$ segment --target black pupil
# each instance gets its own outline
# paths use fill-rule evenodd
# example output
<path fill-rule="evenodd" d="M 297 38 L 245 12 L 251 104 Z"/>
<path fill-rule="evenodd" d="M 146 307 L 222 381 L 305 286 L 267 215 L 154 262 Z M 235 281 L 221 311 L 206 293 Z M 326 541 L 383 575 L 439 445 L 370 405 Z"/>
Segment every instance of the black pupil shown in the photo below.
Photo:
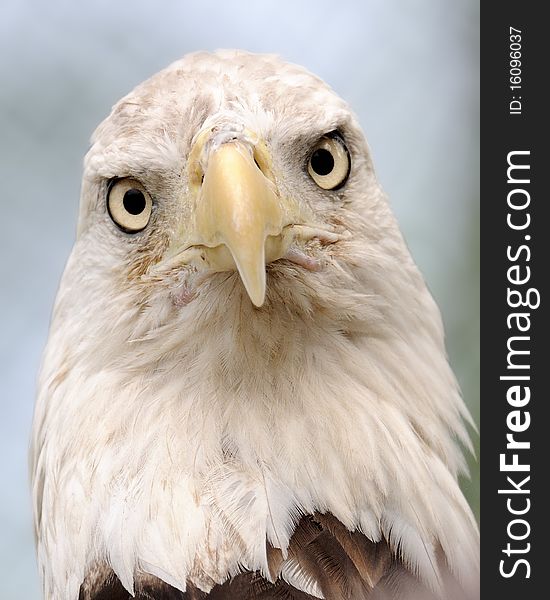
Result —
<path fill-rule="evenodd" d="M 123 199 L 123 203 L 125 210 L 129 213 L 133 215 L 138 215 L 144 211 L 146 207 L 146 200 L 143 192 L 138 189 L 132 188 L 125 192 Z"/>
<path fill-rule="evenodd" d="M 324 176 L 329 174 L 333 170 L 334 166 L 334 160 L 333 156 L 329 150 L 321 148 L 314 151 L 311 157 L 310 163 L 313 171 L 319 175 Z"/>

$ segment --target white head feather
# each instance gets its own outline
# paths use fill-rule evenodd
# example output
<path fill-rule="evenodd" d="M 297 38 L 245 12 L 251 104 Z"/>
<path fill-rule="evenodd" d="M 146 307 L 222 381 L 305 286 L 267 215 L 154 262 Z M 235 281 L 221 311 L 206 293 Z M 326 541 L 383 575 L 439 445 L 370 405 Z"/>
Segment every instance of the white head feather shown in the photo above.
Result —
<path fill-rule="evenodd" d="M 33 434 L 32 464 L 38 553 L 47 598 L 77 598 L 81 582 L 95 561 L 108 561 L 126 588 L 132 590 L 135 571 L 146 571 L 183 590 L 188 580 L 205 590 L 243 568 L 267 573 L 265 539 L 285 553 L 298 515 L 329 511 L 351 530 L 358 529 L 375 541 L 385 537 L 407 565 L 435 590 L 439 582 L 435 554 L 442 548 L 451 572 L 468 586 L 477 579 L 477 528 L 456 477 L 466 469 L 457 441 L 470 444 L 462 421 L 469 418 L 446 358 L 440 314 L 411 258 L 376 178 L 365 139 L 349 107 L 318 78 L 277 58 L 234 52 L 189 55 L 148 80 L 119 102 L 95 133 L 85 164 L 78 236 L 59 289 L 40 380 Z M 336 244 L 305 243 L 294 250 L 322 267 L 311 271 L 285 259 L 268 265 L 266 299 L 261 309 L 252 305 L 237 273 L 215 273 L 205 278 L 189 267 L 159 274 L 154 268 L 194 211 L 186 159 L 199 134 L 209 128 L 254 131 L 269 147 L 277 189 L 308 209 L 318 225 L 341 236 Z M 128 176 L 140 180 L 155 200 L 152 222 L 143 233 L 132 236 L 118 230 L 108 214 L 105 199 L 108 180 Z M 348 183 L 337 192 L 323 192 L 303 169 L 312 146 L 325 132 L 341 131 L 353 161 Z"/>

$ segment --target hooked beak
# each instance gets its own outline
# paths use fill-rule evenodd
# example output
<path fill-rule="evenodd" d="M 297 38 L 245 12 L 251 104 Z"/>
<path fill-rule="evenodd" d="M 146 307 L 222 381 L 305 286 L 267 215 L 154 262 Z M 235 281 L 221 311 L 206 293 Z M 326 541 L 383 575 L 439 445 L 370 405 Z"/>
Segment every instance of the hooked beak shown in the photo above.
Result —
<path fill-rule="evenodd" d="M 198 193 L 191 244 L 202 247 L 209 267 L 214 271 L 237 270 L 253 304 L 259 308 L 264 302 L 266 291 L 266 263 L 282 258 L 292 241 L 282 233 L 286 225 L 292 224 L 292 203 L 279 197 L 275 184 L 262 172 L 254 158 L 251 147 L 243 142 L 233 140 L 214 147 L 209 153 L 203 181 Z"/>
<path fill-rule="evenodd" d="M 306 242 L 314 237 L 324 243 L 333 243 L 343 236 L 324 227 L 308 226 L 303 223 L 315 223 L 314 215 L 305 206 L 301 206 L 292 198 L 281 196 L 273 180 L 270 157 L 265 145 L 253 135 L 242 141 L 236 136 L 221 132 L 214 136 L 205 130 L 198 138 L 189 156 L 190 187 L 195 196 L 194 210 L 189 219 L 185 220 L 164 257 L 154 268 L 157 274 L 185 264 L 193 264 L 200 270 L 206 269 L 215 272 L 237 270 L 250 299 L 257 308 L 264 304 L 266 292 L 266 264 L 285 258 L 309 270 L 318 270 L 321 262 L 292 247 L 297 240 Z"/>

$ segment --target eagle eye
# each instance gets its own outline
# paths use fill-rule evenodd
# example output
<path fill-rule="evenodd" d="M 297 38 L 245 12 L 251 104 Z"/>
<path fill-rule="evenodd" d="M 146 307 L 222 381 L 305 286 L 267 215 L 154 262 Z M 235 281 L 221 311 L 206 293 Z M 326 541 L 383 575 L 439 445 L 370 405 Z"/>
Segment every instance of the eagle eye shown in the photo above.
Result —
<path fill-rule="evenodd" d="M 322 137 L 314 146 L 308 160 L 307 170 L 309 174 L 316 184 L 323 189 L 328 190 L 335 190 L 343 186 L 347 180 L 350 172 L 351 166 L 350 154 L 341 136 L 337 132 L 333 132 Z"/>
<path fill-rule="evenodd" d="M 135 179 L 132 178 L 114 179 L 107 192 L 107 206 L 110 217 L 119 228 L 128 233 L 136 233 L 143 230 L 148 224 L 151 216 L 152 208 L 152 198 L 141 183 Z"/>

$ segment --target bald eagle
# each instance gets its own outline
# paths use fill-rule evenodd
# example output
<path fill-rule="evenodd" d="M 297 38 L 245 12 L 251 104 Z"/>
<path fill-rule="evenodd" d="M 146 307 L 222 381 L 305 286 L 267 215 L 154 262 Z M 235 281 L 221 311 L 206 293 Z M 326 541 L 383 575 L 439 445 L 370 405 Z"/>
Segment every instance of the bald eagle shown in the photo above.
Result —
<path fill-rule="evenodd" d="M 77 238 L 59 288 L 41 372 L 33 426 L 31 456 L 37 554 L 46 600 L 168 599 L 472 599 L 478 596 L 478 530 L 456 478 L 466 469 L 461 447 L 470 445 L 465 422 L 471 422 L 446 357 L 440 313 L 408 251 L 376 176 L 366 140 L 350 108 L 319 78 L 274 56 L 225 51 L 188 55 L 146 81 L 119 102 L 96 131 L 85 160 Z"/>

